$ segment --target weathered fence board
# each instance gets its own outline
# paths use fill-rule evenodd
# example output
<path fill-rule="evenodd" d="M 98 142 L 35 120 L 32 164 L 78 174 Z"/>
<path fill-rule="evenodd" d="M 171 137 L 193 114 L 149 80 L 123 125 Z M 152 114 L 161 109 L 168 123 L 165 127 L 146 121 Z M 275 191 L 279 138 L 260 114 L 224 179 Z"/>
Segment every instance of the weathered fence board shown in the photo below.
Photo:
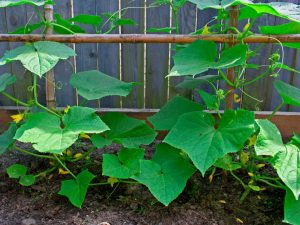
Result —
<path fill-rule="evenodd" d="M 70 84 L 70 80 L 71 74 L 75 72 L 74 58 L 71 58 L 71 59 L 59 62 L 54 71 L 56 84 L 58 88 L 56 91 L 57 105 L 59 106 L 63 106 L 76 104 L 76 96 L 75 91 Z M 54 10 L 54 12 L 59 14 L 64 18 L 71 18 L 72 16 L 72 9 L 71 0 L 58 0 L 60 1 L 55 1 Z M 68 45 L 71 47 L 74 45 Z"/>
<path fill-rule="evenodd" d="M 6 15 L 5 10 L 6 9 L 2 8 L 0 10 L 0 32 L 7 33 L 6 19 Z M 2 42 L 1 44 L 0 42 L 0 55 L 2 56 L 9 48 L 9 44 L 7 43 Z M 13 105 L 13 102 L 9 100 L 5 97 L 1 95 L 0 98 L 0 105 Z M 0 74 L 11 72 L 11 65 L 5 65 L 0 67 Z M 12 95 L 14 95 L 14 92 L 13 87 L 9 87 L 7 90 L 8 93 Z"/>
<path fill-rule="evenodd" d="M 117 108 L 121 107 L 128 108 L 160 108 L 169 98 L 178 94 L 191 97 L 190 92 L 174 88 L 183 79 L 173 78 L 169 81 L 164 77 L 168 72 L 170 63 L 172 63 L 169 44 L 92 44 L 76 44 L 75 47 L 77 55 L 76 60 L 72 59 L 58 64 L 54 71 L 57 89 L 56 94 L 58 106 L 76 104 L 78 97 L 80 105 L 84 103 L 83 99 L 77 96 L 75 90 L 70 86 L 69 82 L 72 72 L 97 69 L 111 76 L 130 82 L 139 82 L 143 84 L 134 88 L 133 92 L 128 98 L 108 97 L 101 100 L 89 102 L 88 105 L 94 107 Z M 80 0 L 57 0 L 54 9 L 55 13 L 60 14 L 62 18 L 69 18 L 73 15 L 84 14 L 93 14 L 102 16 L 105 22 L 107 18 L 102 13 L 107 12 L 112 13 L 127 7 L 138 7 L 134 9 L 130 8 L 122 11 L 122 17 L 134 19 L 138 25 L 134 26 L 127 26 L 114 30 L 113 34 L 121 32 L 125 34 L 142 33 L 152 27 L 161 28 L 170 26 L 170 7 L 166 6 L 155 8 L 149 7 L 155 0 L 107 0 L 103 1 L 95 0 L 84 1 Z M 245 88 L 244 92 L 264 102 L 259 104 L 244 94 L 242 105 L 250 109 L 272 110 L 280 103 L 280 99 L 273 87 L 272 82 L 275 78 L 267 77 L 267 78 Z M 0 33 L 5 33 L 13 31 L 23 25 L 37 21 L 37 16 L 31 6 L 19 6 L 0 10 Z M 209 21 L 211 25 L 217 22 L 211 21 L 217 10 L 197 11 L 195 5 L 188 3 L 179 13 L 180 33 L 187 34 L 205 26 Z M 7 91 L 25 101 L 32 98 L 32 91 L 27 88 L 32 82 L 32 78 L 19 63 L 14 63 L 0 67 L 0 74 L 10 72 L 16 74 L 19 81 Z M 266 45 L 258 56 L 254 58 L 253 63 L 262 64 L 268 64 L 268 59 L 273 51 L 277 49 L 281 50 L 279 45 Z M 285 55 L 284 62 L 288 65 L 300 70 L 299 55 L 299 50 L 285 49 Z M 300 87 L 300 75 L 282 70 L 279 78 L 289 83 Z M 285 21 L 268 15 L 259 19 L 259 25 L 269 25 L 282 23 Z M 18 43 L 0 43 L 0 57 L 5 51 L 22 45 Z M 39 83 L 39 93 L 41 102 L 45 102 L 45 80 L 41 79 Z M 251 70 L 246 71 L 246 78 L 253 78 L 267 68 L 262 68 L 259 72 Z M 10 101 L 0 96 L 0 105 L 15 105 Z M 290 111 L 299 111 L 297 107 L 284 106 L 281 110 Z M 94 33 L 93 29 L 88 26 L 83 26 L 88 33 Z M 110 23 L 105 23 L 102 32 L 106 32 Z M 210 90 L 209 86 L 203 85 L 204 90 Z M 288 0 L 299 4 L 300 0 Z M 241 29 L 247 21 L 241 21 Z M 221 87 L 224 87 L 224 82 L 220 82 Z M 196 100 L 200 97 L 195 95 Z"/>
<path fill-rule="evenodd" d="M 164 77 L 168 74 L 169 54 L 169 44 L 148 44 L 146 49 L 147 53 L 146 58 L 146 93 L 146 108 L 159 108 L 167 101 L 168 95 L 168 80 Z M 169 6 L 164 6 L 159 8 L 147 8 L 147 30 L 151 28 L 162 28 L 169 27 L 170 23 L 170 14 L 164 13 L 169 11 Z M 155 0 L 150 0 L 146 2 L 149 7 Z"/>
<path fill-rule="evenodd" d="M 114 77 L 118 79 L 120 78 L 120 44 L 98 44 L 98 64 L 99 70 L 106 74 Z M 119 0 L 101 1 L 96 1 L 97 15 L 102 15 L 107 12 L 112 13 L 119 11 Z M 106 97 L 101 100 L 100 105 L 102 107 L 120 107 L 121 97 Z M 103 16 L 103 20 L 106 25 L 103 28 L 103 33 L 107 31 L 111 25 L 107 22 L 108 18 Z M 113 34 L 119 34 L 119 28 L 111 32 Z"/>
<path fill-rule="evenodd" d="M 129 82 L 137 82 L 144 83 L 144 44 L 123 44 L 121 57 L 122 63 L 122 80 Z M 122 33 L 126 34 L 135 33 L 143 33 L 145 24 L 144 23 L 144 9 L 141 7 L 144 7 L 144 1 L 140 1 L 122 0 L 121 3 L 122 8 L 131 7 L 136 7 L 136 9 L 129 8 L 123 18 L 132 19 L 138 22 L 136 26 L 126 26 L 122 27 Z M 126 98 L 122 98 L 122 106 L 128 108 L 142 108 L 144 105 L 144 95 L 143 86 L 141 85 L 136 87 L 135 87 L 134 91 Z"/>

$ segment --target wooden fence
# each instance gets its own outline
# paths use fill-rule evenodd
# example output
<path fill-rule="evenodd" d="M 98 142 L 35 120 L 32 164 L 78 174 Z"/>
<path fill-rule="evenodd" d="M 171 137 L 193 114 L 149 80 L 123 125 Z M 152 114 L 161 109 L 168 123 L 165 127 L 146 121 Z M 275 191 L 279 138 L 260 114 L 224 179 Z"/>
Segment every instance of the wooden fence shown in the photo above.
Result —
<path fill-rule="evenodd" d="M 107 74 L 129 82 L 134 81 L 144 84 L 137 87 L 128 98 L 108 97 L 98 101 L 89 102 L 88 106 L 106 108 L 145 108 L 150 109 L 159 108 L 171 97 L 179 94 L 197 99 L 197 94 L 174 88 L 183 79 L 179 78 L 165 79 L 172 65 L 173 45 L 169 44 L 92 44 L 79 44 L 71 45 L 76 51 L 77 57 L 59 63 L 55 68 L 56 92 L 57 104 L 62 107 L 75 104 L 83 104 L 84 100 L 77 96 L 75 91 L 69 84 L 70 77 L 75 72 L 97 69 Z M 137 22 L 137 26 L 125 26 L 114 32 L 123 34 L 142 33 L 152 27 L 173 27 L 170 8 L 166 6 L 155 8 L 149 7 L 155 0 L 57 0 L 53 11 L 60 14 L 65 19 L 82 13 L 87 14 L 101 15 L 105 12 L 114 12 L 123 8 L 129 7 L 124 17 L 133 19 Z M 270 110 L 275 108 L 281 100 L 274 90 L 272 84 L 273 77 L 269 77 L 251 86 L 244 91 L 263 102 L 259 103 L 250 98 L 241 94 L 243 107 L 255 110 Z M 0 9 L 0 33 L 8 33 L 27 23 L 33 23 L 38 20 L 32 6 L 19 6 L 4 9 Z M 180 12 L 179 18 L 180 24 L 180 33 L 188 34 L 202 27 L 209 22 L 216 13 L 215 10 L 198 11 L 194 5 L 187 3 Z M 25 101 L 32 98 L 32 76 L 18 63 L 13 63 L 0 67 L 0 74 L 7 72 L 15 74 L 18 79 L 17 83 L 8 92 Z M 277 45 L 266 45 L 259 56 L 252 62 L 259 64 L 268 64 L 268 59 L 272 51 L 281 50 Z M 285 49 L 285 63 L 293 68 L 300 69 L 298 58 L 299 52 L 294 49 Z M 286 82 L 300 86 L 300 75 L 282 70 L 279 77 Z M 259 20 L 259 25 L 273 25 L 283 23 L 284 20 L 265 15 Z M 0 57 L 7 50 L 12 49 L 23 44 L 1 42 L 0 47 Z M 41 102 L 45 102 L 45 78 L 39 81 L 39 93 Z M 0 96 L 0 106 L 13 106 L 12 102 Z M 297 108 L 286 106 L 281 110 L 297 112 Z M 248 71 L 246 76 L 253 77 L 257 75 L 257 71 Z M 300 0 L 288 0 L 299 5 Z M 241 28 L 246 21 L 242 21 Z M 87 32 L 93 32 L 87 28 Z"/>

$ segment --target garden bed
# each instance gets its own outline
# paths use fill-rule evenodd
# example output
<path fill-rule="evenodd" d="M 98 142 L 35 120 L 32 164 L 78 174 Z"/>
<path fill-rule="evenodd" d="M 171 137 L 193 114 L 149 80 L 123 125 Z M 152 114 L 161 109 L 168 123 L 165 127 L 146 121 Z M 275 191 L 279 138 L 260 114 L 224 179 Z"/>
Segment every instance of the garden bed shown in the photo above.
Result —
<path fill-rule="evenodd" d="M 227 224 L 272 225 L 282 224 L 284 192 L 269 188 L 263 192 L 251 193 L 241 205 L 239 201 L 243 188 L 229 175 L 222 173 L 214 177 L 213 182 L 209 184 L 208 177 L 202 178 L 198 171 L 188 183 L 187 187 L 181 196 L 167 207 L 158 202 L 143 185 L 136 185 L 121 184 L 116 187 L 105 186 L 90 188 L 82 209 L 78 209 L 71 205 L 66 198 L 56 195 L 60 187 L 60 180 L 69 176 L 55 173 L 54 177 L 45 179 L 28 188 L 21 187 L 16 180 L 8 179 L 4 169 L 11 164 L 18 163 L 30 166 L 31 170 L 36 171 L 43 170 L 49 161 L 43 159 L 39 160 L 30 156 L 25 156 L 18 152 L 11 151 L 0 157 L 0 225 L 58 224 L 97 225 L 106 222 L 112 225 L 130 224 L 145 225 L 169 225 L 173 224 L 184 225 L 188 224 L 199 225 Z M 96 164 L 89 169 L 96 174 L 100 172 L 100 158 L 103 153 L 114 153 L 120 148 L 115 144 L 114 146 L 98 150 L 92 157 Z M 154 148 L 148 147 L 146 157 L 152 152 Z"/>

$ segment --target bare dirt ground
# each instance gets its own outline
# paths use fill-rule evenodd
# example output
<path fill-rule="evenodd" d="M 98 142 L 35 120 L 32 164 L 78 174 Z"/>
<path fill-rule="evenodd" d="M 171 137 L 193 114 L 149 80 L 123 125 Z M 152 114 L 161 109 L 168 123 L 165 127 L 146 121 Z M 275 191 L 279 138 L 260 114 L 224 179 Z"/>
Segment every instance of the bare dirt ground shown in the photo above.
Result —
<path fill-rule="evenodd" d="M 233 225 L 237 224 L 254 225 L 276 225 L 283 224 L 282 202 L 284 193 L 273 189 L 268 189 L 263 192 L 251 193 L 242 205 L 239 200 L 243 188 L 229 176 L 221 175 L 214 178 L 213 182 L 209 183 L 207 178 L 202 178 L 198 172 L 188 183 L 187 187 L 178 199 L 166 207 L 156 201 L 144 186 L 136 185 L 120 184 L 117 188 L 105 187 L 94 187 L 89 189 L 86 200 L 82 209 L 77 209 L 70 204 L 67 199 L 56 194 L 59 189 L 61 179 L 66 179 L 66 176 L 56 175 L 51 179 L 45 179 L 28 188 L 21 187 L 17 181 L 9 179 L 5 172 L 5 168 L 14 163 L 19 163 L 27 165 L 34 171 L 44 168 L 48 162 L 13 152 L 0 156 L 0 225 L 124 225 Z M 104 152 L 114 152 L 118 149 L 108 148 L 101 151 L 99 155 Z"/>

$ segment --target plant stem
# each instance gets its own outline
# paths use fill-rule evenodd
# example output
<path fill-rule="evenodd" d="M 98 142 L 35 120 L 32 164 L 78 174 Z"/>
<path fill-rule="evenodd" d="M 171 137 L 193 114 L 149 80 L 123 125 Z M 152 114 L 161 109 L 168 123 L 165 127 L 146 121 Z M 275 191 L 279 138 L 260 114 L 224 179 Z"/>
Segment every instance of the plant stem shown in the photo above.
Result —
<path fill-rule="evenodd" d="M 246 187 L 246 188 L 242 195 L 240 199 L 240 203 L 243 203 L 247 196 L 250 194 L 251 190 L 249 187 Z"/>
<path fill-rule="evenodd" d="M 68 171 L 68 172 L 74 179 L 78 179 L 77 178 L 67 167 L 57 156 L 58 155 L 53 154 L 53 155 L 55 158 L 66 171 Z"/>
<path fill-rule="evenodd" d="M 218 72 L 219 70 L 219 75 L 221 75 L 221 76 L 229 86 L 234 87 L 235 87 L 234 83 L 231 82 L 223 72 L 223 71 L 219 69 Z"/>
<path fill-rule="evenodd" d="M 240 38 L 241 40 L 245 38 L 248 33 L 251 29 L 255 22 L 257 18 L 256 17 L 252 19 L 247 29 L 243 32 L 241 37 Z"/>
<path fill-rule="evenodd" d="M 238 183 L 242 183 L 241 184 L 245 190 L 247 189 L 247 185 L 245 185 L 245 183 L 237 176 L 232 172 L 234 171 L 230 171 L 230 174 L 238 181 L 240 182 Z"/>
<path fill-rule="evenodd" d="M 285 190 L 287 189 L 283 186 L 273 184 L 265 180 L 261 179 L 257 179 L 256 181 L 264 183 L 272 187 L 279 189 Z"/>
<path fill-rule="evenodd" d="M 179 34 L 180 33 L 179 28 L 178 15 L 178 11 L 173 9 L 172 12 L 173 12 L 173 16 L 175 24 L 176 30 L 176 34 Z"/>
<path fill-rule="evenodd" d="M 281 102 L 280 105 L 278 105 L 276 109 L 272 112 L 272 114 L 267 117 L 268 120 L 272 119 L 272 118 L 281 108 L 284 104 L 284 102 Z"/>
<path fill-rule="evenodd" d="M 56 168 L 57 170 L 57 166 L 53 167 L 40 173 L 34 176 L 36 177 L 45 176 L 47 174 L 53 172 Z"/>
<path fill-rule="evenodd" d="M 49 23 L 53 26 L 55 26 L 63 29 L 67 31 L 72 34 L 76 34 L 76 33 L 69 29 L 63 26 L 53 22 Z"/>
<path fill-rule="evenodd" d="M 34 153 L 31 152 L 20 148 L 16 146 L 14 146 L 14 149 L 20 152 L 33 156 L 38 158 L 53 159 L 51 160 L 55 159 L 54 157 L 46 155 L 42 155 Z"/>
<path fill-rule="evenodd" d="M 60 115 L 59 115 L 53 111 L 44 106 L 40 104 L 38 100 L 37 89 L 37 76 L 38 75 L 34 74 L 33 90 L 35 104 L 42 109 L 43 109 L 48 112 L 52 114 L 58 116 L 56 117 L 60 117 Z"/>
<path fill-rule="evenodd" d="M 92 183 L 88 185 L 91 186 L 99 186 L 108 185 L 111 183 L 105 182 L 101 182 L 103 183 L 100 182 L 98 183 Z"/>
<path fill-rule="evenodd" d="M 242 84 L 243 87 L 251 84 L 261 79 L 269 74 L 270 70 L 268 68 L 268 70 L 258 76 L 251 80 Z"/>
<path fill-rule="evenodd" d="M 9 99 L 13 101 L 17 104 L 27 107 L 30 107 L 30 105 L 21 101 L 18 99 L 5 92 L 2 92 L 3 95 Z"/>
<path fill-rule="evenodd" d="M 46 22 L 44 18 L 41 14 L 39 9 L 36 5 L 34 8 L 41 22 L 43 22 L 45 25 Z"/>
<path fill-rule="evenodd" d="M 91 186 L 97 186 L 110 185 L 110 183 L 108 182 L 101 182 L 97 183 L 93 183 L 89 185 Z M 120 180 L 116 183 L 134 184 L 141 184 L 138 182 L 132 181 Z"/>

